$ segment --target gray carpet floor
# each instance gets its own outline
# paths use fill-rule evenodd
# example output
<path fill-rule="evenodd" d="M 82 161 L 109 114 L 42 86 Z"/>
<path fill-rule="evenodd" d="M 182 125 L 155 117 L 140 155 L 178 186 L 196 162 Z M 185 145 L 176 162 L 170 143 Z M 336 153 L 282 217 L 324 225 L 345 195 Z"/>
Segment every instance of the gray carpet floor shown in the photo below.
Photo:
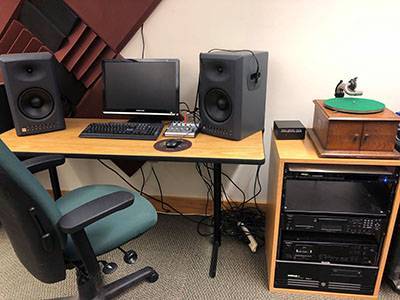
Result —
<path fill-rule="evenodd" d="M 211 251 L 211 244 L 209 238 L 199 236 L 196 232 L 196 225 L 181 217 L 161 215 L 156 227 L 144 235 L 124 246 L 125 249 L 133 249 L 139 254 L 139 259 L 135 265 L 128 265 L 123 262 L 122 254 L 118 251 L 111 252 L 104 256 L 106 260 L 115 262 L 120 266 L 115 273 L 105 276 L 105 281 L 109 282 L 148 265 L 154 267 L 160 275 L 160 279 L 155 283 L 151 284 L 146 282 L 140 284 L 121 295 L 118 299 L 250 299 L 334 299 L 325 297 L 270 293 L 266 288 L 266 279 L 264 249 L 260 249 L 256 254 L 252 254 L 246 245 L 228 238 L 224 238 L 219 254 L 217 277 L 213 279 L 208 277 L 208 273 Z M 0 227 L 0 299 L 45 299 L 73 295 L 76 289 L 74 271 L 68 271 L 67 278 L 64 282 L 49 285 L 39 282 L 28 273 L 19 262 L 14 253 L 3 228 Z M 400 296 L 393 292 L 388 286 L 384 285 L 380 295 L 380 299 L 400 299 Z"/>

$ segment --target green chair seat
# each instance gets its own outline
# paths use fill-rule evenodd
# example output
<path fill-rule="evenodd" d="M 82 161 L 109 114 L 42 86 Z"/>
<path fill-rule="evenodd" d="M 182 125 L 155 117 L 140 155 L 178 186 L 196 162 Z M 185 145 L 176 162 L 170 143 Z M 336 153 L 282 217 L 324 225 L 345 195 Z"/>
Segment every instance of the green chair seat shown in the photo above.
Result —
<path fill-rule="evenodd" d="M 91 185 L 73 190 L 57 200 L 56 205 L 62 216 L 78 207 L 99 197 L 118 191 L 127 191 L 132 193 L 135 197 L 134 203 L 127 208 L 110 215 L 88 226 L 85 230 L 96 256 L 103 254 L 133 239 L 146 231 L 155 225 L 157 221 L 157 214 L 151 203 L 139 194 L 117 186 L 109 185 Z M 68 236 L 65 252 L 66 258 L 72 261 L 79 259 L 78 255 L 75 250 L 75 247 L 70 236 Z"/>

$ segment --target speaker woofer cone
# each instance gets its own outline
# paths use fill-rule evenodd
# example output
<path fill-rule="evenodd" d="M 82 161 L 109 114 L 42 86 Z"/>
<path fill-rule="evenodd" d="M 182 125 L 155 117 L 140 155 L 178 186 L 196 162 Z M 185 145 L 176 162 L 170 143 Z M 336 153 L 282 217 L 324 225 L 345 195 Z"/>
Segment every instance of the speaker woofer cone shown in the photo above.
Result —
<path fill-rule="evenodd" d="M 43 119 L 50 115 L 54 108 L 54 100 L 52 96 L 45 90 L 41 88 L 30 88 L 21 93 L 18 100 L 18 106 L 21 113 L 28 118 L 33 119 Z"/>
<path fill-rule="evenodd" d="M 204 100 L 204 104 L 205 110 L 209 118 L 216 122 L 225 122 L 231 116 L 232 112 L 232 103 L 230 98 L 228 94 L 223 90 L 214 88 L 208 91 L 205 96 Z"/>

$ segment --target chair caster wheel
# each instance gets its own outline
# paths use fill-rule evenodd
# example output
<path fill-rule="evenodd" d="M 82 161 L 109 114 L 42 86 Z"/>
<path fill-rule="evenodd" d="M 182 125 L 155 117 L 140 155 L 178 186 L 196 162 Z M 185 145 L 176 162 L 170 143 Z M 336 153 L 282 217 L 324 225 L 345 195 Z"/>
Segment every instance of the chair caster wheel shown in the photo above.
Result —
<path fill-rule="evenodd" d="M 147 280 L 149 283 L 153 283 L 157 281 L 159 279 L 159 275 L 158 273 L 154 271 L 155 272 L 152 272 L 150 276 L 147 279 Z"/>
<path fill-rule="evenodd" d="M 114 272 L 115 272 L 118 267 L 118 265 L 116 263 L 112 262 L 109 263 L 105 261 L 100 261 L 103 265 L 102 272 L 105 274 L 110 274 Z"/>
<path fill-rule="evenodd" d="M 125 263 L 129 264 L 133 264 L 137 261 L 138 257 L 137 253 L 135 251 L 131 250 L 127 251 L 124 255 L 123 260 L 124 258 Z"/>

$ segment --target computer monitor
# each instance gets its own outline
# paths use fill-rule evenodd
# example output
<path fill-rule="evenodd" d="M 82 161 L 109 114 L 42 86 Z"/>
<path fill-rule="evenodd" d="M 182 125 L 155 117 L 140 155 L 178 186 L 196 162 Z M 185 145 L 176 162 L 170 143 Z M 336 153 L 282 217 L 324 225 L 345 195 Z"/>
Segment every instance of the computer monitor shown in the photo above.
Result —
<path fill-rule="evenodd" d="M 139 60 L 103 60 L 104 88 L 103 114 L 126 115 L 153 116 L 175 116 L 179 115 L 179 60 L 175 59 L 143 59 Z"/>

